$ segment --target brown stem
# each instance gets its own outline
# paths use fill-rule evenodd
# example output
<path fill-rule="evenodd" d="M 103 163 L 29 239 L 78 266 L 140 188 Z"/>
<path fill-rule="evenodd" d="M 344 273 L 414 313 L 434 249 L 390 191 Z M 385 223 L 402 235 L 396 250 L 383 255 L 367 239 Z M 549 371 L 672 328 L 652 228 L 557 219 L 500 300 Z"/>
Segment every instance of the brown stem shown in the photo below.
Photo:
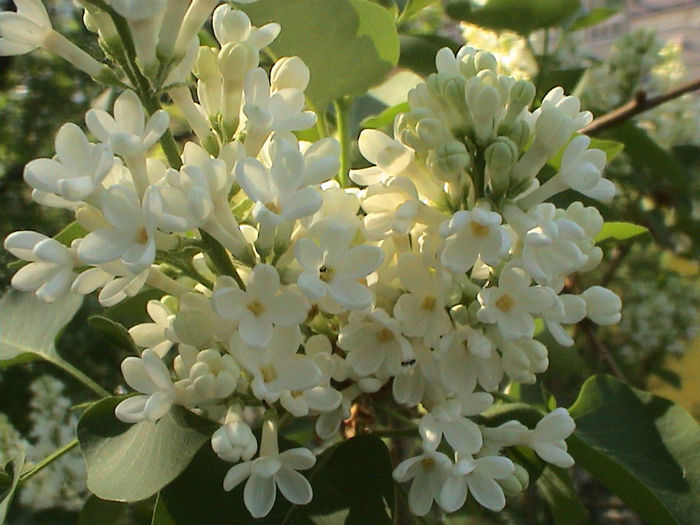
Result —
<path fill-rule="evenodd" d="M 583 320 L 579 325 L 589 340 L 591 344 L 597 353 L 606 363 L 617 378 L 626 383 L 629 383 L 625 375 L 605 345 L 598 339 L 595 328 L 591 322 L 587 320 Z"/>
<path fill-rule="evenodd" d="M 641 113 L 647 111 L 668 101 L 694 91 L 700 89 L 700 79 L 696 79 L 686 83 L 666 93 L 655 97 L 647 98 L 646 93 L 641 91 L 636 94 L 635 99 L 616 109 L 594 120 L 578 132 L 588 135 L 595 135 L 606 129 L 613 127 L 622 123 Z"/>

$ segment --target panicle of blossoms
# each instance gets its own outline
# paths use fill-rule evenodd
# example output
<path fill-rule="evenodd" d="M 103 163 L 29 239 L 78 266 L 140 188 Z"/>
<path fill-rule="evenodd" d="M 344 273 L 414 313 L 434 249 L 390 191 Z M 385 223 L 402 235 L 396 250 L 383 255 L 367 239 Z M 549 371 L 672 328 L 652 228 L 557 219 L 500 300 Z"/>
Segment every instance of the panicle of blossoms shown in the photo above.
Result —
<path fill-rule="evenodd" d="M 259 67 L 259 53 L 281 30 L 275 23 L 256 28 L 242 11 L 210 1 L 144 3 L 112 0 L 111 5 L 144 40 L 135 44 L 142 73 L 168 93 L 197 136 L 166 164 L 149 152 L 168 133 L 169 119 L 163 111 L 146 112 L 138 90 L 125 89 L 111 112 L 92 109 L 85 120 L 97 143 L 91 143 L 76 125 L 61 129 L 55 158 L 30 162 L 24 175 L 39 203 L 73 210 L 83 231 L 69 248 L 33 232 L 14 233 L 5 242 L 6 248 L 28 263 L 12 283 L 49 301 L 65 293 L 98 293 L 101 304 L 111 306 L 149 286 L 164 293 L 147 307 L 152 321 L 131 327 L 130 333 L 141 352 L 122 361 L 124 380 L 137 393 L 116 406 L 117 418 L 138 425 L 160 420 L 177 404 L 219 424 L 210 444 L 221 460 L 234 463 L 222 483 L 226 491 L 244 482 L 243 502 L 255 518 L 267 515 L 278 492 L 295 505 L 309 503 L 313 490 L 301 471 L 314 467 L 315 457 L 310 447 L 279 451 L 280 415 L 316 418 L 315 429 L 321 440 L 334 439 L 355 405 L 381 390 L 413 414 L 422 454 L 399 463 L 393 475 L 398 482 L 412 481 L 408 503 L 414 514 L 427 514 L 433 502 L 449 513 L 461 507 L 469 495 L 489 510 L 503 509 L 506 496 L 528 486 L 523 469 L 502 453 L 509 446 L 530 446 L 543 461 L 570 467 L 565 440 L 574 429 L 566 409 L 555 409 L 531 429 L 514 420 L 492 429 L 478 417 L 498 402 L 496 394 L 509 381 L 533 384 L 548 365 L 547 347 L 534 339 L 537 318 L 543 321 L 560 344 L 573 344 L 567 326 L 586 318 L 603 325 L 619 321 L 620 301 L 614 293 L 596 285 L 577 295 L 564 286 L 569 274 L 593 270 L 603 254 L 593 241 L 604 221 L 596 209 L 577 202 L 562 210 L 545 200 L 569 188 L 592 198 L 611 199 L 615 187 L 601 175 L 606 156 L 574 133 L 591 119 L 574 98 L 555 87 L 531 113 L 534 85 L 500 74 L 494 56 L 465 46 L 457 54 L 441 49 L 436 59 L 438 71 L 408 93 L 409 110 L 396 116 L 392 137 L 378 130 L 364 130 L 359 137 L 359 150 L 373 166 L 349 172 L 357 187 L 341 187 L 336 181 L 340 147 L 333 138 L 302 142 L 292 133 L 313 126 L 316 116 L 304 107 L 310 71 L 298 57 L 282 57 L 267 72 Z M 216 46 L 198 46 L 193 37 L 212 11 Z M 540 185 L 539 171 L 561 149 L 563 153 L 557 175 Z M 100 37 L 107 39 L 111 29 L 101 14 L 88 9 Z"/>

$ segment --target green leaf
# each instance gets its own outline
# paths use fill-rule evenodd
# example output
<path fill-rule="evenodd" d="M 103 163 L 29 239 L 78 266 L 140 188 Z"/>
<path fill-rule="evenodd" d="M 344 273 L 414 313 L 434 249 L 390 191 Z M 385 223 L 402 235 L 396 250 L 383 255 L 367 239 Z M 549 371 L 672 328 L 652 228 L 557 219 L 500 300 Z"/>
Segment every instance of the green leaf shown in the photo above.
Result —
<path fill-rule="evenodd" d="M 399 61 L 399 65 L 415 72 L 422 76 L 426 76 L 437 71 L 435 63 L 435 58 L 438 51 L 447 46 L 455 52 L 461 47 L 451 39 L 437 35 L 429 34 L 414 34 L 402 33 L 400 36 L 400 46 L 401 52 Z"/>
<path fill-rule="evenodd" d="M 605 152 L 608 163 L 622 152 L 625 147 L 624 143 L 614 140 L 609 140 L 592 137 L 590 142 L 589 149 L 599 149 Z M 560 149 L 556 154 L 547 161 L 547 164 L 557 170 L 559 170 L 561 166 L 561 161 L 563 153 L 571 140 L 572 140 L 580 135 L 578 133 L 573 135 L 567 144 Z"/>
<path fill-rule="evenodd" d="M 270 48 L 275 56 L 300 56 L 311 70 L 311 80 L 306 92 L 307 98 L 321 115 L 331 100 L 347 96 L 358 96 L 364 94 L 368 88 L 380 82 L 397 63 L 399 56 L 399 42 L 393 18 L 387 10 L 366 0 L 261 0 L 253 4 L 237 6 L 247 12 L 254 24 L 259 26 L 272 21 L 279 23 L 283 30 Z"/>
<path fill-rule="evenodd" d="M 4 482 L 0 482 L 0 525 L 4 524 L 10 506 L 14 497 L 25 461 L 25 454 L 23 451 L 9 463 L 6 468 L 11 468 L 10 476 L 11 476 L 9 485 Z"/>
<path fill-rule="evenodd" d="M 600 232 L 595 239 L 595 242 L 598 243 L 610 239 L 621 241 L 630 239 L 649 232 L 646 227 L 626 222 L 605 222 Z"/>
<path fill-rule="evenodd" d="M 255 521 L 245 508 L 243 502 L 244 482 L 229 493 L 224 492 L 222 486 L 223 478 L 231 465 L 222 461 L 213 453 L 208 445 L 203 446 L 186 471 L 160 493 L 151 525 L 188 525 L 199 522 L 205 514 L 212 523 L 228 523 L 234 515 L 237 525 L 254 524 L 325 524 L 338 523 L 382 525 L 391 523 L 391 510 L 393 506 L 393 487 L 391 463 L 387 448 L 379 438 L 367 435 L 356 437 L 326 451 L 318 457 L 316 465 L 308 476 L 314 492 L 313 500 L 308 506 L 292 506 L 278 492 L 274 506 L 268 517 Z"/>
<path fill-rule="evenodd" d="M 497 31 L 506 29 L 514 31 L 523 35 L 529 35 L 533 30 L 557 26 L 577 13 L 580 8 L 580 0 L 490 0 L 480 7 L 476 7 L 473 2 L 466 0 L 459 0 L 448 3 L 446 7 L 446 12 L 450 17 Z"/>
<path fill-rule="evenodd" d="M 82 304 L 82 296 L 71 294 L 59 298 L 53 303 L 46 303 L 36 298 L 34 294 L 10 290 L 0 300 L 0 365 L 0 369 L 38 359 L 43 359 L 63 368 L 67 364 L 58 354 L 55 347 L 55 338 L 74 316 Z"/>
<path fill-rule="evenodd" d="M 105 500 L 131 502 L 145 499 L 152 496 L 183 472 L 202 445 L 208 441 L 216 425 L 176 405 L 156 423 L 145 421 L 132 425 L 121 422 L 114 416 L 114 410 L 123 397 L 113 397 L 101 401 L 89 408 L 79 420 L 77 432 L 81 448 L 87 464 L 87 486 L 98 497 Z"/>
<path fill-rule="evenodd" d="M 540 490 L 551 511 L 553 520 L 555 525 L 577 525 L 590 522 L 587 510 L 582 505 L 574 487 L 568 470 L 557 467 L 548 464 L 537 481 L 537 486 Z"/>
<path fill-rule="evenodd" d="M 571 93 L 575 88 L 585 72 L 587 68 L 552 69 L 547 68 L 539 74 L 536 84 L 538 89 L 537 98 L 541 98 L 554 87 L 561 86 L 566 93 Z"/>
<path fill-rule="evenodd" d="M 569 28 L 569 31 L 575 31 L 597 25 L 609 18 L 617 13 L 616 9 L 608 7 L 597 7 L 592 9 L 574 21 Z"/>
<path fill-rule="evenodd" d="M 89 232 L 82 227 L 78 222 L 74 221 L 65 227 L 62 231 L 57 234 L 54 238 L 66 246 L 70 246 L 72 242 L 76 239 L 82 238 L 86 236 Z"/>
<path fill-rule="evenodd" d="M 146 288 L 137 294 L 122 301 L 116 305 L 105 309 L 102 313 L 103 316 L 123 326 L 134 326 L 137 324 L 145 322 L 151 322 L 150 318 L 147 313 L 147 305 L 150 300 L 160 300 L 164 294 L 161 290 L 150 288 Z"/>
<path fill-rule="evenodd" d="M 422 10 L 430 6 L 438 3 L 438 0 L 407 0 L 404 10 L 401 14 L 401 21 L 402 23 L 409 20 L 416 15 Z"/>
<path fill-rule="evenodd" d="M 586 381 L 570 412 L 578 425 L 574 435 L 568 440 L 569 452 L 579 464 L 638 513 L 641 518 L 652 525 L 697 524 L 700 513 L 700 426 L 683 408 L 665 399 L 634 389 L 610 376 L 594 376 Z"/>
<path fill-rule="evenodd" d="M 94 329 L 101 333 L 113 347 L 124 351 L 131 354 L 140 355 L 140 353 L 126 328 L 121 324 L 103 316 L 95 315 L 88 318 L 88 324 Z"/>
<path fill-rule="evenodd" d="M 78 525 L 119 525 L 126 522 L 124 520 L 128 510 L 128 506 L 124 503 L 102 500 L 92 494 L 86 502 L 80 512 L 78 520 Z"/>
<path fill-rule="evenodd" d="M 372 129 L 387 128 L 392 126 L 397 114 L 408 112 L 410 108 L 407 102 L 405 102 L 400 104 L 387 108 L 378 115 L 366 118 L 361 123 L 361 127 L 365 129 Z"/>

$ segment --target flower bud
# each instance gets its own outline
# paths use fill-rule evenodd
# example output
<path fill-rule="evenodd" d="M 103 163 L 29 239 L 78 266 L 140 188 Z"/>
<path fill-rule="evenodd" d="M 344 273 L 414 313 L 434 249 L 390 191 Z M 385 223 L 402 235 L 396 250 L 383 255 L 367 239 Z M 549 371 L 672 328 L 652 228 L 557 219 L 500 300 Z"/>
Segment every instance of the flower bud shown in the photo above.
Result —
<path fill-rule="evenodd" d="M 502 195 L 507 191 L 509 183 L 509 176 L 512 169 L 518 159 L 518 148 L 511 140 L 505 137 L 499 137 L 496 142 L 492 143 L 485 151 L 485 157 L 486 165 L 485 170 L 487 178 L 492 190 L 495 195 Z"/>
<path fill-rule="evenodd" d="M 257 450 L 257 442 L 255 437 L 249 426 L 245 423 L 241 421 L 235 421 L 219 428 L 212 436 L 211 441 L 212 448 L 220 459 L 234 463 L 241 461 L 248 461 L 254 456 Z"/>
<path fill-rule="evenodd" d="M 521 465 L 514 462 L 515 472 L 507 478 L 496 480 L 503 489 L 504 493 L 509 496 L 516 496 L 525 490 L 529 484 L 529 475 L 526 469 Z"/>
<path fill-rule="evenodd" d="M 530 138 L 530 127 L 524 119 L 519 119 L 510 125 L 504 135 L 511 139 L 515 143 L 519 150 L 522 150 L 527 144 Z"/>
<path fill-rule="evenodd" d="M 496 59 L 493 54 L 487 51 L 481 50 L 474 55 L 474 64 L 477 72 L 484 70 L 490 70 L 496 73 L 498 68 L 498 63 Z"/>
<path fill-rule="evenodd" d="M 309 69 L 300 57 L 284 57 L 277 61 L 272 68 L 271 73 L 271 88 L 276 91 L 287 88 L 293 88 L 304 91 L 308 85 L 310 78 L 310 73 Z"/>
<path fill-rule="evenodd" d="M 428 161 L 436 176 L 445 181 L 454 182 L 458 180 L 460 172 L 471 164 L 471 158 L 464 144 L 455 140 L 440 145 L 430 153 Z"/>
<path fill-rule="evenodd" d="M 244 44 L 229 42 L 220 51 L 217 58 L 218 68 L 222 75 L 225 82 L 230 83 L 242 89 L 243 81 L 247 73 L 258 66 L 259 58 L 258 52 L 254 49 Z"/>
<path fill-rule="evenodd" d="M 620 298 L 615 293 L 608 289 L 601 286 L 594 286 L 589 288 L 581 294 L 586 303 L 587 317 L 597 324 L 605 326 L 615 324 L 621 319 L 621 315 L 620 311 L 622 306 Z"/>

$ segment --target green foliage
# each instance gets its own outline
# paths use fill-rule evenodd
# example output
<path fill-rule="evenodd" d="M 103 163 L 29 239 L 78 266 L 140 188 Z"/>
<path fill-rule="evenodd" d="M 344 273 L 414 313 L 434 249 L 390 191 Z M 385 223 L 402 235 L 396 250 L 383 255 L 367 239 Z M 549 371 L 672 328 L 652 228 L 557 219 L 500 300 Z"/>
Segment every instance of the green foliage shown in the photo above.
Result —
<path fill-rule="evenodd" d="M 368 88 L 382 81 L 386 75 L 397 63 L 399 56 L 399 42 L 393 19 L 386 9 L 365 0 L 338 0 L 331 2 L 324 0 L 261 0 L 254 4 L 238 6 L 246 11 L 255 25 L 260 25 L 272 21 L 279 22 L 284 29 L 269 49 L 277 56 L 300 56 L 311 70 L 311 80 L 306 92 L 307 98 L 321 114 L 332 100 L 347 96 L 358 96 L 364 94 Z"/>
<path fill-rule="evenodd" d="M 544 470 L 537 482 L 537 486 L 548 505 L 555 525 L 577 525 L 589 522 L 588 513 L 581 503 L 572 481 L 569 471 L 549 464 Z"/>
<path fill-rule="evenodd" d="M 134 343 L 126 328 L 121 324 L 103 316 L 95 315 L 88 318 L 88 324 L 94 329 L 101 333 L 113 347 L 124 351 L 131 354 L 141 355 Z"/>
<path fill-rule="evenodd" d="M 217 426 L 180 407 L 173 407 L 170 412 L 156 423 L 145 421 L 132 425 L 116 420 L 114 410 L 123 397 L 112 397 L 96 403 L 83 414 L 78 425 L 78 439 L 87 464 L 87 486 L 98 497 L 106 500 L 132 502 L 150 498 L 185 470 L 196 453 L 208 440 Z"/>
<path fill-rule="evenodd" d="M 450 17 L 494 30 L 511 30 L 524 35 L 528 35 L 535 30 L 559 25 L 572 16 L 580 9 L 580 0 L 490 0 L 481 7 L 476 7 L 470 0 L 458 0 L 449 2 L 446 7 L 446 12 Z"/>
<path fill-rule="evenodd" d="M 254 520 L 243 505 L 243 483 L 229 493 L 223 492 L 222 481 L 230 465 L 218 459 L 209 446 L 204 446 L 183 474 L 161 491 L 154 514 L 153 525 L 187 525 L 198 522 L 204 514 L 214 523 L 226 523 L 234 516 L 237 524 L 327 524 L 336 523 L 381 525 L 392 523 L 393 493 L 392 469 L 388 451 L 381 439 L 367 435 L 356 437 L 333 447 L 319 456 L 316 465 L 308 476 L 314 491 L 313 501 L 309 505 L 297 507 L 290 504 L 278 494 L 275 506 L 268 516 L 259 520 Z"/>
<path fill-rule="evenodd" d="M 102 500 L 93 495 L 87 500 L 80 513 L 78 521 L 78 525 L 94 525 L 99 523 L 101 525 L 118 525 L 122 523 L 128 507 L 122 503 Z"/>
<path fill-rule="evenodd" d="M 10 504 L 11 504 L 18 486 L 21 472 L 22 472 L 25 461 L 25 457 L 24 453 L 20 453 L 12 462 L 8 464 L 6 468 L 10 466 L 9 479 L 5 478 L 0 479 L 0 525 L 5 522 Z"/>
<path fill-rule="evenodd" d="M 409 111 L 409 104 L 406 102 L 387 108 L 378 115 L 366 118 L 362 121 L 361 126 L 364 129 L 371 129 L 390 128 L 393 124 L 396 115 Z"/>
<path fill-rule="evenodd" d="M 54 342 L 58 334 L 77 312 L 82 302 L 82 296 L 67 295 L 50 304 L 41 301 L 32 294 L 10 291 L 0 299 L 0 310 L 3 314 L 0 318 L 0 368 L 6 368 L 21 363 L 38 359 L 43 359 L 63 368 L 67 364 L 57 353 Z"/>
<path fill-rule="evenodd" d="M 432 73 L 436 72 L 435 57 L 438 51 L 447 46 L 455 52 L 461 47 L 451 39 L 437 35 L 431 34 L 406 34 L 402 33 L 400 36 L 400 43 L 401 53 L 399 61 L 400 66 L 410 69 L 423 76 L 427 76 Z"/>
<path fill-rule="evenodd" d="M 595 239 L 596 243 L 599 243 L 611 239 L 619 241 L 626 240 L 648 233 L 648 229 L 643 226 L 624 222 L 605 222 L 600 232 Z"/>
<path fill-rule="evenodd" d="M 570 452 L 577 462 L 638 513 L 647 523 L 663 525 L 676 524 L 690 525 L 697 522 L 700 510 L 700 428 L 695 420 L 680 407 L 666 400 L 632 388 L 609 376 L 594 376 L 586 381 L 570 412 L 577 425 L 576 433 L 568 440 Z"/>
<path fill-rule="evenodd" d="M 569 31 L 576 31 L 597 25 L 601 23 L 617 13 L 616 9 L 608 7 L 596 7 L 587 12 L 575 20 L 569 27 Z"/>

